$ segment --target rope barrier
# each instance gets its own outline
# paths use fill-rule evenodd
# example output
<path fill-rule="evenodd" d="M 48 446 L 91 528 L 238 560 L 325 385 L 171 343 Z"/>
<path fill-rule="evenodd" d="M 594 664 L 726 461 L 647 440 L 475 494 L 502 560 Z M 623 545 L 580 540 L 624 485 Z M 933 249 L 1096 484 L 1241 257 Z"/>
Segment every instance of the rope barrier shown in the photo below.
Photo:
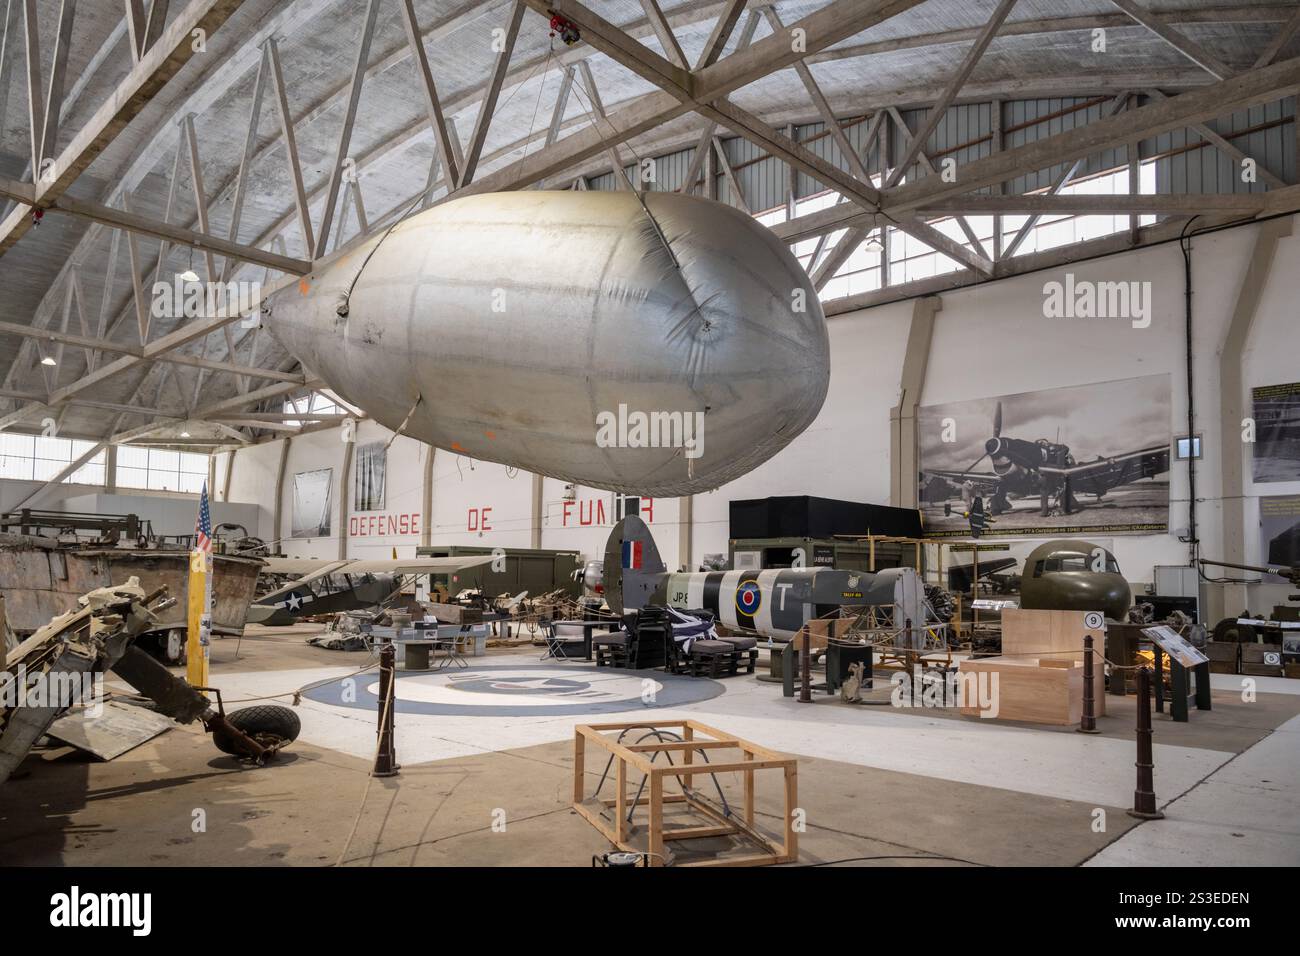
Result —
<path fill-rule="evenodd" d="M 360 823 L 374 776 L 373 771 L 374 766 L 378 759 L 382 742 L 382 731 L 376 734 L 375 749 L 371 759 L 371 771 L 367 771 L 367 779 L 355 818 L 345 843 L 334 865 L 341 866 L 354 838 Z M 394 680 L 390 687 L 390 693 L 385 701 L 380 723 L 380 728 L 386 727 L 393 702 L 396 696 L 396 684 L 394 671 Z"/>
<path fill-rule="evenodd" d="M 302 694 L 317 687 L 354 677 L 370 671 L 379 666 L 379 662 L 375 661 L 358 670 L 340 677 L 329 677 L 303 685 L 295 690 L 282 693 L 225 701 L 229 704 L 237 704 L 279 699 L 286 697 L 293 697 L 292 706 L 299 706 Z"/>

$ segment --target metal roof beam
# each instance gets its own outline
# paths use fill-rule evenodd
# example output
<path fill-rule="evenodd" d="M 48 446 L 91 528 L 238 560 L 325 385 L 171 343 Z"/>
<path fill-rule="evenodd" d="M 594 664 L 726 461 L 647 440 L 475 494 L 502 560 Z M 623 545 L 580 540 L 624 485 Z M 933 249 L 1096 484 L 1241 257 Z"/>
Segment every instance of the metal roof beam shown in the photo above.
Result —
<path fill-rule="evenodd" d="M 939 100 L 931 109 L 922 128 L 913 135 L 903 157 L 886 183 L 887 187 L 893 187 L 904 177 L 924 147 L 978 63 L 1001 25 L 1015 4 L 1017 0 L 1000 0 L 999 4 L 979 35 Z"/>
<path fill-rule="evenodd" d="M 1134 20 L 1158 36 L 1179 52 L 1218 79 L 1223 80 L 1233 75 L 1234 71 L 1220 60 L 1179 31 L 1172 28 L 1163 20 L 1158 18 L 1133 0 L 1110 0 L 1113 4 Z"/>
<path fill-rule="evenodd" d="M 1233 112 L 1249 105 L 1290 95 L 1300 82 L 1300 57 L 1159 101 L 1011 149 L 1001 151 L 961 166 L 956 181 L 949 183 L 936 176 L 884 191 L 884 211 L 895 216 L 906 212 L 924 210 L 986 186 L 995 185 L 1027 172 L 1045 169 Z M 838 205 L 776 225 L 772 231 L 787 241 L 818 235 L 827 229 L 843 228 L 863 218 L 861 210 Z"/>
<path fill-rule="evenodd" d="M 242 4 L 243 0 L 192 0 L 164 32 L 155 46 L 149 50 L 110 94 L 106 102 L 46 171 L 36 176 L 36 201 L 38 205 L 48 205 L 63 194 L 98 155 L 112 143 L 133 118 L 141 112 L 195 53 L 192 33 L 200 29 L 207 37 L 217 31 Z M 0 256 L 13 246 L 33 225 L 27 206 L 19 205 L 0 226 Z"/>

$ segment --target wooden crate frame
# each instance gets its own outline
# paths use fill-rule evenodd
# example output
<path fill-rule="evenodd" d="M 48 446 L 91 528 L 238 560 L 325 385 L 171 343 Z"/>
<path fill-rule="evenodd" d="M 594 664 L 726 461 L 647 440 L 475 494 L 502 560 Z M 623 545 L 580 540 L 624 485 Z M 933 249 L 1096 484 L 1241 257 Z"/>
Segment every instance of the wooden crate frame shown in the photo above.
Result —
<path fill-rule="evenodd" d="M 646 775 L 649 793 L 636 800 L 636 808 L 646 807 L 650 866 L 666 865 L 665 842 L 730 835 L 744 837 L 762 849 L 752 854 L 686 862 L 681 866 L 752 866 L 794 862 L 798 856 L 798 834 L 793 825 L 797 801 L 797 760 L 694 720 L 657 720 L 579 725 L 575 727 L 573 808 L 619 849 L 631 852 L 643 852 L 629 842 L 630 832 L 628 789 L 629 767 Z M 779 843 L 755 828 L 755 774 L 761 770 L 783 771 L 785 816 L 783 840 Z M 696 796 L 686 780 L 699 774 L 737 772 L 744 773 L 744 800 L 741 819 L 726 816 Z M 613 757 L 615 796 L 598 801 L 613 812 L 613 826 L 588 804 L 585 795 L 585 760 L 588 741 Z M 679 731 L 684 740 L 624 745 L 605 733 L 635 729 Z M 700 825 L 665 831 L 663 825 L 664 804 L 686 804 L 706 820 Z M 694 753 L 705 750 L 740 750 L 740 759 L 724 763 L 694 763 Z M 680 752 L 683 762 L 676 764 L 654 764 L 650 758 L 657 752 Z M 664 793 L 667 778 L 677 778 L 683 790 L 679 793 Z"/>

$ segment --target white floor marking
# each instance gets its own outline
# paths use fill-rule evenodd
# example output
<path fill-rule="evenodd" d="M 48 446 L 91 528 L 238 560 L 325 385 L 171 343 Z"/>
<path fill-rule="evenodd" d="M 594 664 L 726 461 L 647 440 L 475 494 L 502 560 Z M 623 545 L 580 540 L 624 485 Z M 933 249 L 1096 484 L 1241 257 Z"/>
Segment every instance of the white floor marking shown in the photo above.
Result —
<path fill-rule="evenodd" d="M 780 686 L 741 677 L 723 680 L 727 692 L 711 701 L 652 711 L 655 720 L 689 716 L 776 749 L 802 755 L 1114 808 L 1132 806 L 1134 741 L 897 713 L 888 707 L 844 707 L 825 701 L 809 706 L 781 697 Z M 595 716 L 456 717 L 398 714 L 397 751 L 403 766 L 474 754 L 507 750 L 572 739 L 573 727 L 580 723 L 631 720 L 647 716 L 643 708 Z M 304 699 L 299 709 L 303 741 L 367 759 L 374 753 L 376 716 L 370 711 L 335 707 Z M 1228 752 L 1156 744 L 1156 794 L 1166 800 L 1185 791 L 1231 758 Z M 282 691 L 313 681 L 350 673 L 345 667 L 294 671 L 230 673 L 221 676 L 222 691 L 232 699 Z M 520 667 L 533 667 L 537 661 L 521 654 Z"/>
<path fill-rule="evenodd" d="M 1271 693 L 1300 695 L 1300 680 L 1277 677 L 1238 675 L 1211 673 L 1211 689 L 1241 692 L 1245 680 L 1255 681 L 1255 693 Z"/>
<path fill-rule="evenodd" d="M 1287 722 L 1208 777 L 1182 797 L 1163 807 L 1166 819 L 1146 822 L 1111 844 L 1085 865 L 1094 866 L 1180 865 L 1187 866 L 1300 866 L 1300 716 Z"/>

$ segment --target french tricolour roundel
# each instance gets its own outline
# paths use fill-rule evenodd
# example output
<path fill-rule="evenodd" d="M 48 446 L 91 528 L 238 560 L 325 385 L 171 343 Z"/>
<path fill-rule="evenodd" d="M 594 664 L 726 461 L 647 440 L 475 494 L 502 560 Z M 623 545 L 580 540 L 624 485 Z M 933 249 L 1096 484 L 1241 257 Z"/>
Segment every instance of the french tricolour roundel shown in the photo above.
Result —
<path fill-rule="evenodd" d="M 751 616 L 756 614 L 761 604 L 761 591 L 758 584 L 755 580 L 750 579 L 742 582 L 736 590 L 736 605 L 739 613 Z"/>

